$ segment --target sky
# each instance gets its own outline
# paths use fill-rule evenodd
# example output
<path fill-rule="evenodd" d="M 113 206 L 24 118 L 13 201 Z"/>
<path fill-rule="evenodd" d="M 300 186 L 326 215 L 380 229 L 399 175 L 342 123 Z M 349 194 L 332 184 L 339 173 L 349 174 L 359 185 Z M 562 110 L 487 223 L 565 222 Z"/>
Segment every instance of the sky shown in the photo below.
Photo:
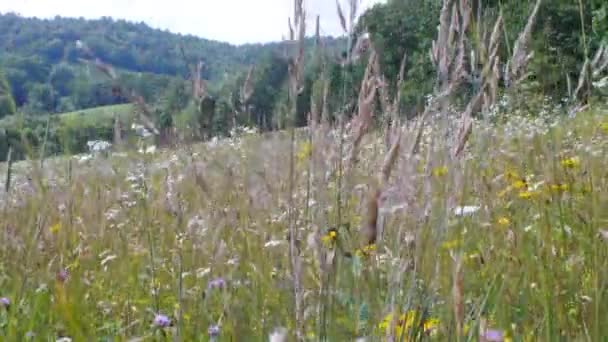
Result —
<path fill-rule="evenodd" d="M 142 21 L 155 28 L 167 29 L 173 32 L 194 35 L 205 38 L 238 44 L 277 41 L 288 33 L 287 18 L 293 14 L 293 0 L 287 0 L 0 0 L 0 13 L 15 12 L 24 16 L 46 18 L 54 16 L 96 18 L 107 16 L 134 21 Z M 322 35 L 340 35 L 341 31 L 336 8 L 335 0 L 305 0 L 308 15 L 311 20 L 309 24 L 309 32 L 314 32 L 314 19 L 317 14 L 321 16 Z M 366 8 L 384 0 L 361 0 L 361 12 Z M 346 0 L 340 0 L 345 11 L 347 7 Z"/>

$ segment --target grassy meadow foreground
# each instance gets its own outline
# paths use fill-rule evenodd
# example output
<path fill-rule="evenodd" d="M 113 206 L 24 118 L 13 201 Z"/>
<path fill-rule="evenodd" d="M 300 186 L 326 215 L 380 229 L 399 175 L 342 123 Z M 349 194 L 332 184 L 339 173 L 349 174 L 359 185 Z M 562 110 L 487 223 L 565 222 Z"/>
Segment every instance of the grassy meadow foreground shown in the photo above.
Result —
<path fill-rule="evenodd" d="M 371 214 L 365 205 L 387 149 L 381 137 L 366 136 L 358 163 L 341 178 L 339 138 L 329 131 L 312 139 L 297 137 L 294 153 L 294 184 L 290 187 L 290 143 L 288 134 L 237 136 L 226 141 L 153 154 L 119 154 L 87 160 L 61 158 L 46 160 L 42 170 L 38 160 L 15 164 L 11 192 L 2 193 L 0 271 L 0 340 L 7 341 L 142 341 L 262 341 L 286 331 L 292 337 L 296 325 L 288 230 L 291 221 L 297 227 L 301 273 L 304 339 L 334 341 L 383 340 L 390 335 L 397 341 L 426 340 L 439 341 L 472 340 L 495 341 L 602 341 L 608 336 L 608 153 L 608 119 L 606 111 L 580 112 L 576 118 L 528 119 L 513 117 L 503 124 L 477 123 L 464 158 L 450 164 L 426 136 L 419 154 L 400 153 L 378 207 L 379 237 L 375 245 L 361 245 L 359 231 Z"/>

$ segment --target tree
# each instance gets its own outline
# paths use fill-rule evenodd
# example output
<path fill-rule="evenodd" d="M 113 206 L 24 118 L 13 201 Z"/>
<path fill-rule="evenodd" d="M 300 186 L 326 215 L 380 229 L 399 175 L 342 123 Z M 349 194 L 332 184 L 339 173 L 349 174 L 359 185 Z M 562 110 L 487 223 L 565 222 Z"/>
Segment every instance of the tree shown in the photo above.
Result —
<path fill-rule="evenodd" d="M 0 118 L 10 115 L 14 114 L 16 111 L 16 107 L 13 98 L 10 86 L 4 74 L 0 70 Z"/>
<path fill-rule="evenodd" d="M 74 84 L 75 74 L 71 67 L 66 64 L 59 64 L 54 66 L 49 76 L 49 81 L 51 85 L 55 90 L 59 96 L 66 96 L 71 95 Z"/>
<path fill-rule="evenodd" d="M 30 88 L 28 95 L 28 106 L 31 111 L 36 114 L 40 114 L 44 113 L 53 112 L 55 109 L 55 103 L 56 95 L 54 90 L 51 85 L 47 84 L 37 83 Z"/>

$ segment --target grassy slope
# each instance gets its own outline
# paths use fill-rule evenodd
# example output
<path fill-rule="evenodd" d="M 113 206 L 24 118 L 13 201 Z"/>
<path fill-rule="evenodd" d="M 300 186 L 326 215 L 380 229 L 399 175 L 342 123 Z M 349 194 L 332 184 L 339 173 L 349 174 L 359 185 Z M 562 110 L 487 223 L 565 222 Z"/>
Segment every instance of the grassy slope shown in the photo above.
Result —
<path fill-rule="evenodd" d="M 53 117 L 63 122 L 79 122 L 107 124 L 112 122 L 115 115 L 118 115 L 122 120 L 127 120 L 131 117 L 133 109 L 133 104 L 120 104 L 118 105 L 114 105 L 104 106 L 57 114 L 52 114 Z M 5 117 L 0 122 L 0 127 L 5 127 L 13 125 L 21 120 L 17 114 L 13 116 Z M 46 118 L 46 115 L 41 115 L 40 118 Z"/>
<path fill-rule="evenodd" d="M 386 211 L 384 238 L 369 255 L 358 255 L 354 260 L 335 256 L 335 266 L 322 273 L 318 257 L 334 250 L 329 238 L 315 244 L 310 238 L 334 223 L 336 178 L 325 172 L 335 164 L 338 145 L 324 141 L 313 151 L 316 179 L 308 202 L 306 175 L 310 163 L 308 147 L 300 141 L 296 163 L 296 212 L 301 230 L 307 335 L 314 341 L 324 316 L 330 341 L 348 341 L 357 336 L 382 336 L 382 323 L 392 302 L 400 313 L 422 307 L 434 321 L 433 341 L 455 340 L 453 280 L 455 255 L 462 257 L 462 281 L 456 292 L 462 295 L 466 316 L 465 329 L 474 341 L 480 321 L 509 335 L 514 340 L 600 340 L 608 334 L 605 318 L 608 313 L 608 248 L 600 233 L 608 228 L 608 121 L 604 113 L 586 113 L 553 126 L 537 121 L 515 119 L 498 127 L 477 127 L 466 163 L 442 167 L 441 154 L 432 155 L 435 172 L 423 173 L 422 164 L 401 157 L 382 208 Z M 203 146 L 151 156 L 133 156 L 97 160 L 91 165 L 78 165 L 68 180 L 63 163 L 49 167 L 54 178 L 43 182 L 51 188 L 32 197 L 16 190 L 11 197 L 20 207 L 0 212 L 7 234 L 1 235 L 0 266 L 0 295 L 12 300 L 10 310 L 0 310 L 0 336 L 5 340 L 19 340 L 29 331 L 44 339 L 67 335 L 78 341 L 98 337 L 171 341 L 171 335 L 180 333 L 184 341 L 207 341 L 207 327 L 221 325 L 220 341 L 263 340 L 277 325 L 293 329 L 293 302 L 286 240 L 289 148 L 283 135 L 270 138 L 248 137 L 217 146 Z M 355 190 L 346 197 L 343 220 L 351 223 L 352 233 L 340 229 L 337 237 L 344 249 L 357 249 L 355 232 L 365 215 L 363 196 Z M 360 165 L 347 180 L 354 190 L 364 188 L 383 160 L 380 140 L 366 143 Z M 481 206 L 476 213 L 461 218 L 445 208 L 445 199 L 457 193 L 457 204 Z M 156 313 L 166 314 L 176 324 L 161 330 L 151 325 Z M 56 273 L 65 268 L 70 272 L 68 281 L 57 280 Z M 328 297 L 318 295 L 321 282 L 329 287 Z M 220 277 L 226 282 L 224 287 L 207 286 Z"/>

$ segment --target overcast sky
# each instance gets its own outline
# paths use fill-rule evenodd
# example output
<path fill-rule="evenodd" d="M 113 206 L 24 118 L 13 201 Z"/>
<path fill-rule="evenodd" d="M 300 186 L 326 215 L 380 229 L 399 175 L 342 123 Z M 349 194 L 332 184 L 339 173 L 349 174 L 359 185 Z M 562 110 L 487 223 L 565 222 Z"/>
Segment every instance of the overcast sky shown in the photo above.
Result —
<path fill-rule="evenodd" d="M 108 16 L 136 21 L 143 21 L 154 27 L 168 29 L 173 32 L 192 34 L 206 38 L 239 44 L 246 43 L 276 41 L 281 39 L 287 31 L 287 17 L 293 14 L 293 0 L 0 0 L 0 13 L 15 12 L 24 16 L 51 17 L 58 16 L 96 18 L 103 16 Z M 335 4 L 335 0 L 305 0 L 310 18 L 314 18 L 317 14 L 321 15 L 322 35 L 337 35 L 341 32 Z M 361 0 L 363 9 L 385 0 Z M 314 30 L 312 21 L 309 25 L 309 33 Z M 346 0 L 341 0 L 346 11 Z"/>

